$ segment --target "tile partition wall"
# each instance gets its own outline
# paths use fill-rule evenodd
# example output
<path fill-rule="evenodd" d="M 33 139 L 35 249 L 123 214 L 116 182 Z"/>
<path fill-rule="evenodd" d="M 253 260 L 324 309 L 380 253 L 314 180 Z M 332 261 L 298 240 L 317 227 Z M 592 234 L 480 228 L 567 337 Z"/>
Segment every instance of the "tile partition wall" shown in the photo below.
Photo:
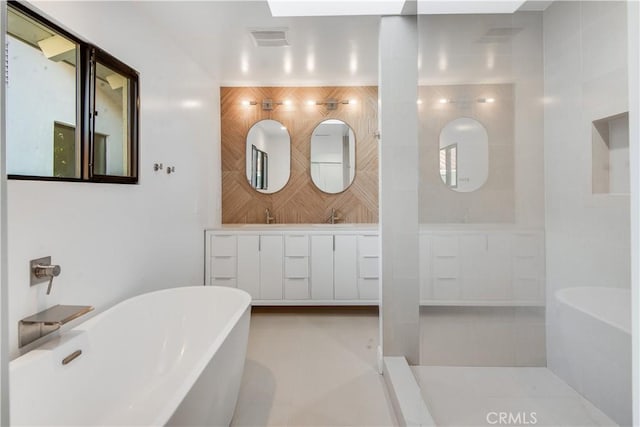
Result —
<path fill-rule="evenodd" d="M 382 296 L 381 309 L 383 356 L 404 356 L 410 364 L 419 364 L 419 302 L 420 298 L 419 265 L 418 180 L 419 169 L 418 152 L 417 76 L 417 16 L 389 16 L 381 18 L 379 39 L 380 67 L 379 77 L 381 118 L 380 123 L 381 138 L 380 201 L 381 219 L 380 223 Z"/>
<path fill-rule="evenodd" d="M 265 208 L 269 208 L 277 223 L 315 223 L 326 222 L 332 208 L 336 209 L 345 223 L 378 223 L 378 145 L 374 134 L 377 128 L 378 92 L 375 86 L 360 87 L 221 87 L 222 215 L 222 223 L 265 223 Z M 318 189 L 311 181 L 309 160 L 311 135 L 317 124 L 326 119 L 341 119 L 352 127 L 356 137 L 356 174 L 352 185 L 340 194 L 327 194 Z M 291 138 L 291 173 L 289 181 L 281 191 L 271 194 L 262 194 L 250 187 L 245 174 L 245 146 L 247 133 L 253 124 L 264 119 L 277 120 L 287 127 Z M 339 104 L 336 110 L 328 110 L 325 105 L 309 105 L 308 100 L 323 101 L 331 98 L 338 100 L 356 100 L 353 104 Z M 275 105 L 272 111 L 263 111 L 260 104 L 264 98 L 279 101 L 291 100 L 291 105 Z M 243 105 L 242 101 L 256 101 L 257 105 Z"/>

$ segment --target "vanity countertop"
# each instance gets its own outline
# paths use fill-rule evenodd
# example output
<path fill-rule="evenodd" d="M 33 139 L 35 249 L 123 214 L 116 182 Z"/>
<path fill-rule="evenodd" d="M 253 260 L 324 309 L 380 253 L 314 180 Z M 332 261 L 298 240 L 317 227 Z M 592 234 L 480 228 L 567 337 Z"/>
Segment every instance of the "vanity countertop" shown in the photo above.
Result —
<path fill-rule="evenodd" d="M 301 224 L 224 224 L 220 227 L 206 229 L 210 231 L 257 232 L 287 232 L 291 231 L 300 232 L 302 231 L 311 233 L 342 232 L 346 233 L 353 232 L 378 232 L 378 224 L 365 223 L 367 224 L 338 223 L 334 224 L 325 223 Z"/>
<path fill-rule="evenodd" d="M 279 233 L 292 231 L 297 232 L 305 232 L 319 234 L 330 232 L 333 233 L 337 232 L 346 234 L 356 232 L 379 233 L 379 224 L 371 223 L 338 223 L 334 224 L 324 223 L 293 223 L 285 224 L 277 223 L 275 224 L 224 224 L 218 227 L 213 227 L 207 228 L 207 231 L 237 232 L 252 233 L 261 232 L 259 233 L 270 232 Z M 434 233 L 462 233 L 493 232 L 523 232 L 527 233 L 536 232 L 544 232 L 543 228 L 521 226 L 514 224 L 474 224 L 466 223 L 464 224 L 420 224 L 419 229 L 419 234 Z"/>

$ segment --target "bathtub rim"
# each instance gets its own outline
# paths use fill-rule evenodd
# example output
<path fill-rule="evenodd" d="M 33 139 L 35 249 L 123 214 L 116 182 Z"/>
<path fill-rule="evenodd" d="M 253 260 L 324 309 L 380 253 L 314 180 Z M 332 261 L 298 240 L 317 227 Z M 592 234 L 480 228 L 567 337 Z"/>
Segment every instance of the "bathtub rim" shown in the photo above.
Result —
<path fill-rule="evenodd" d="M 233 329 L 244 315 L 251 310 L 251 296 L 243 290 L 235 288 L 205 285 L 197 285 L 195 286 L 181 286 L 152 291 L 137 295 L 119 302 L 100 312 L 88 319 L 84 322 L 67 331 L 61 332 L 59 336 L 54 338 L 9 362 L 10 372 L 12 364 L 17 369 L 21 369 L 23 364 L 30 363 L 33 358 L 50 357 L 52 351 L 81 335 L 88 334 L 94 324 L 98 323 L 118 307 L 122 307 L 154 294 L 182 292 L 203 288 L 208 290 L 204 292 L 220 292 L 224 294 L 236 294 L 239 298 L 239 305 L 220 330 L 217 336 L 205 348 L 186 373 L 180 377 L 183 381 L 169 393 L 160 411 L 150 418 L 149 425 L 165 425 L 187 395 L 199 377 L 206 368 L 208 363 L 223 344 Z"/>
<path fill-rule="evenodd" d="M 629 318 L 627 324 L 621 324 L 596 313 L 588 310 L 579 304 L 576 304 L 567 294 L 574 293 L 580 291 L 592 290 L 597 289 L 599 292 L 603 290 L 616 292 L 625 291 L 630 293 L 630 289 L 619 287 L 589 286 L 574 286 L 556 290 L 554 294 L 556 301 L 561 304 L 565 305 L 581 313 L 591 317 L 626 334 L 631 335 L 631 319 Z"/>

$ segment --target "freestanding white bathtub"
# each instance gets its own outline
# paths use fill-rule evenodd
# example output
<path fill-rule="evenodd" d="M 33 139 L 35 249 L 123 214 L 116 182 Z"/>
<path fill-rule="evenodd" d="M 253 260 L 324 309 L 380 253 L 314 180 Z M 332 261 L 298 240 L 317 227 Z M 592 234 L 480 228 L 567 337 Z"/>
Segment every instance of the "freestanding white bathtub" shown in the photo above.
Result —
<path fill-rule="evenodd" d="M 555 294 L 556 299 L 550 329 L 549 367 L 569 384 L 620 425 L 632 425 L 631 371 L 631 297 L 629 289 L 598 287 L 574 287 L 558 290 Z"/>
<path fill-rule="evenodd" d="M 250 295 L 238 289 L 207 286 L 168 289 L 141 295 L 122 302 L 38 348 L 10 362 L 10 404 L 12 425 L 229 425 L 235 408 L 245 360 L 250 316 Z M 80 349 L 83 353 L 65 366 L 61 363 L 63 358 Z"/>

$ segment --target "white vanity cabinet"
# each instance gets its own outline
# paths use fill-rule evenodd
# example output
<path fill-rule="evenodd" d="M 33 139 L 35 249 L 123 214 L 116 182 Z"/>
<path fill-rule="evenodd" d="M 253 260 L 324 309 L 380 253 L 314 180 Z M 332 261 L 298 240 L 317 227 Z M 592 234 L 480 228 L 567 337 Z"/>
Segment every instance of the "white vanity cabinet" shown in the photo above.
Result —
<path fill-rule="evenodd" d="M 261 299 L 260 280 L 261 276 L 260 239 L 260 235 L 237 235 L 237 287 L 246 291 L 251 295 L 252 299 Z M 216 274 L 214 269 L 213 274 Z"/>
<path fill-rule="evenodd" d="M 542 231 L 532 230 L 487 229 L 481 230 L 421 231 L 420 239 L 421 291 L 421 305 L 515 306 L 535 306 L 544 305 L 544 239 Z"/>
<path fill-rule="evenodd" d="M 212 285 L 235 286 L 250 293 L 255 305 L 377 305 L 379 300 L 378 246 L 379 239 L 375 229 L 322 227 L 316 229 L 269 227 L 226 228 L 206 231 L 206 261 L 205 283 Z"/>
<path fill-rule="evenodd" d="M 248 292 L 254 300 L 279 300 L 283 298 L 283 236 L 244 235 L 226 234 L 211 234 L 208 239 L 210 247 L 209 265 L 206 283 L 212 285 L 237 287 Z"/>
<path fill-rule="evenodd" d="M 212 273 L 209 278 L 210 285 L 236 287 L 237 283 L 236 236 L 231 234 L 218 234 L 210 237 L 209 246 L 211 255 L 208 261 Z"/>
<path fill-rule="evenodd" d="M 310 259 L 311 275 L 311 299 L 318 301 L 329 301 L 334 299 L 334 250 L 335 240 L 333 235 L 310 235 L 311 245 L 311 255 Z"/>
<path fill-rule="evenodd" d="M 309 281 L 309 237 L 304 234 L 287 234 L 284 236 L 285 242 L 285 248 L 284 269 L 285 273 L 284 286 L 284 299 L 289 300 L 305 300 L 310 298 Z"/>
<path fill-rule="evenodd" d="M 259 240 L 260 266 L 260 299 L 265 300 L 283 300 L 283 237 L 276 235 L 261 235 Z"/>
<path fill-rule="evenodd" d="M 349 235 L 335 235 L 334 254 L 334 296 L 336 300 L 359 300 L 357 284 L 358 276 L 357 253 L 357 236 Z"/>
<path fill-rule="evenodd" d="M 379 238 L 375 235 L 358 236 L 358 269 L 359 273 L 358 278 L 358 291 L 360 299 L 364 299 L 379 300 Z"/>

